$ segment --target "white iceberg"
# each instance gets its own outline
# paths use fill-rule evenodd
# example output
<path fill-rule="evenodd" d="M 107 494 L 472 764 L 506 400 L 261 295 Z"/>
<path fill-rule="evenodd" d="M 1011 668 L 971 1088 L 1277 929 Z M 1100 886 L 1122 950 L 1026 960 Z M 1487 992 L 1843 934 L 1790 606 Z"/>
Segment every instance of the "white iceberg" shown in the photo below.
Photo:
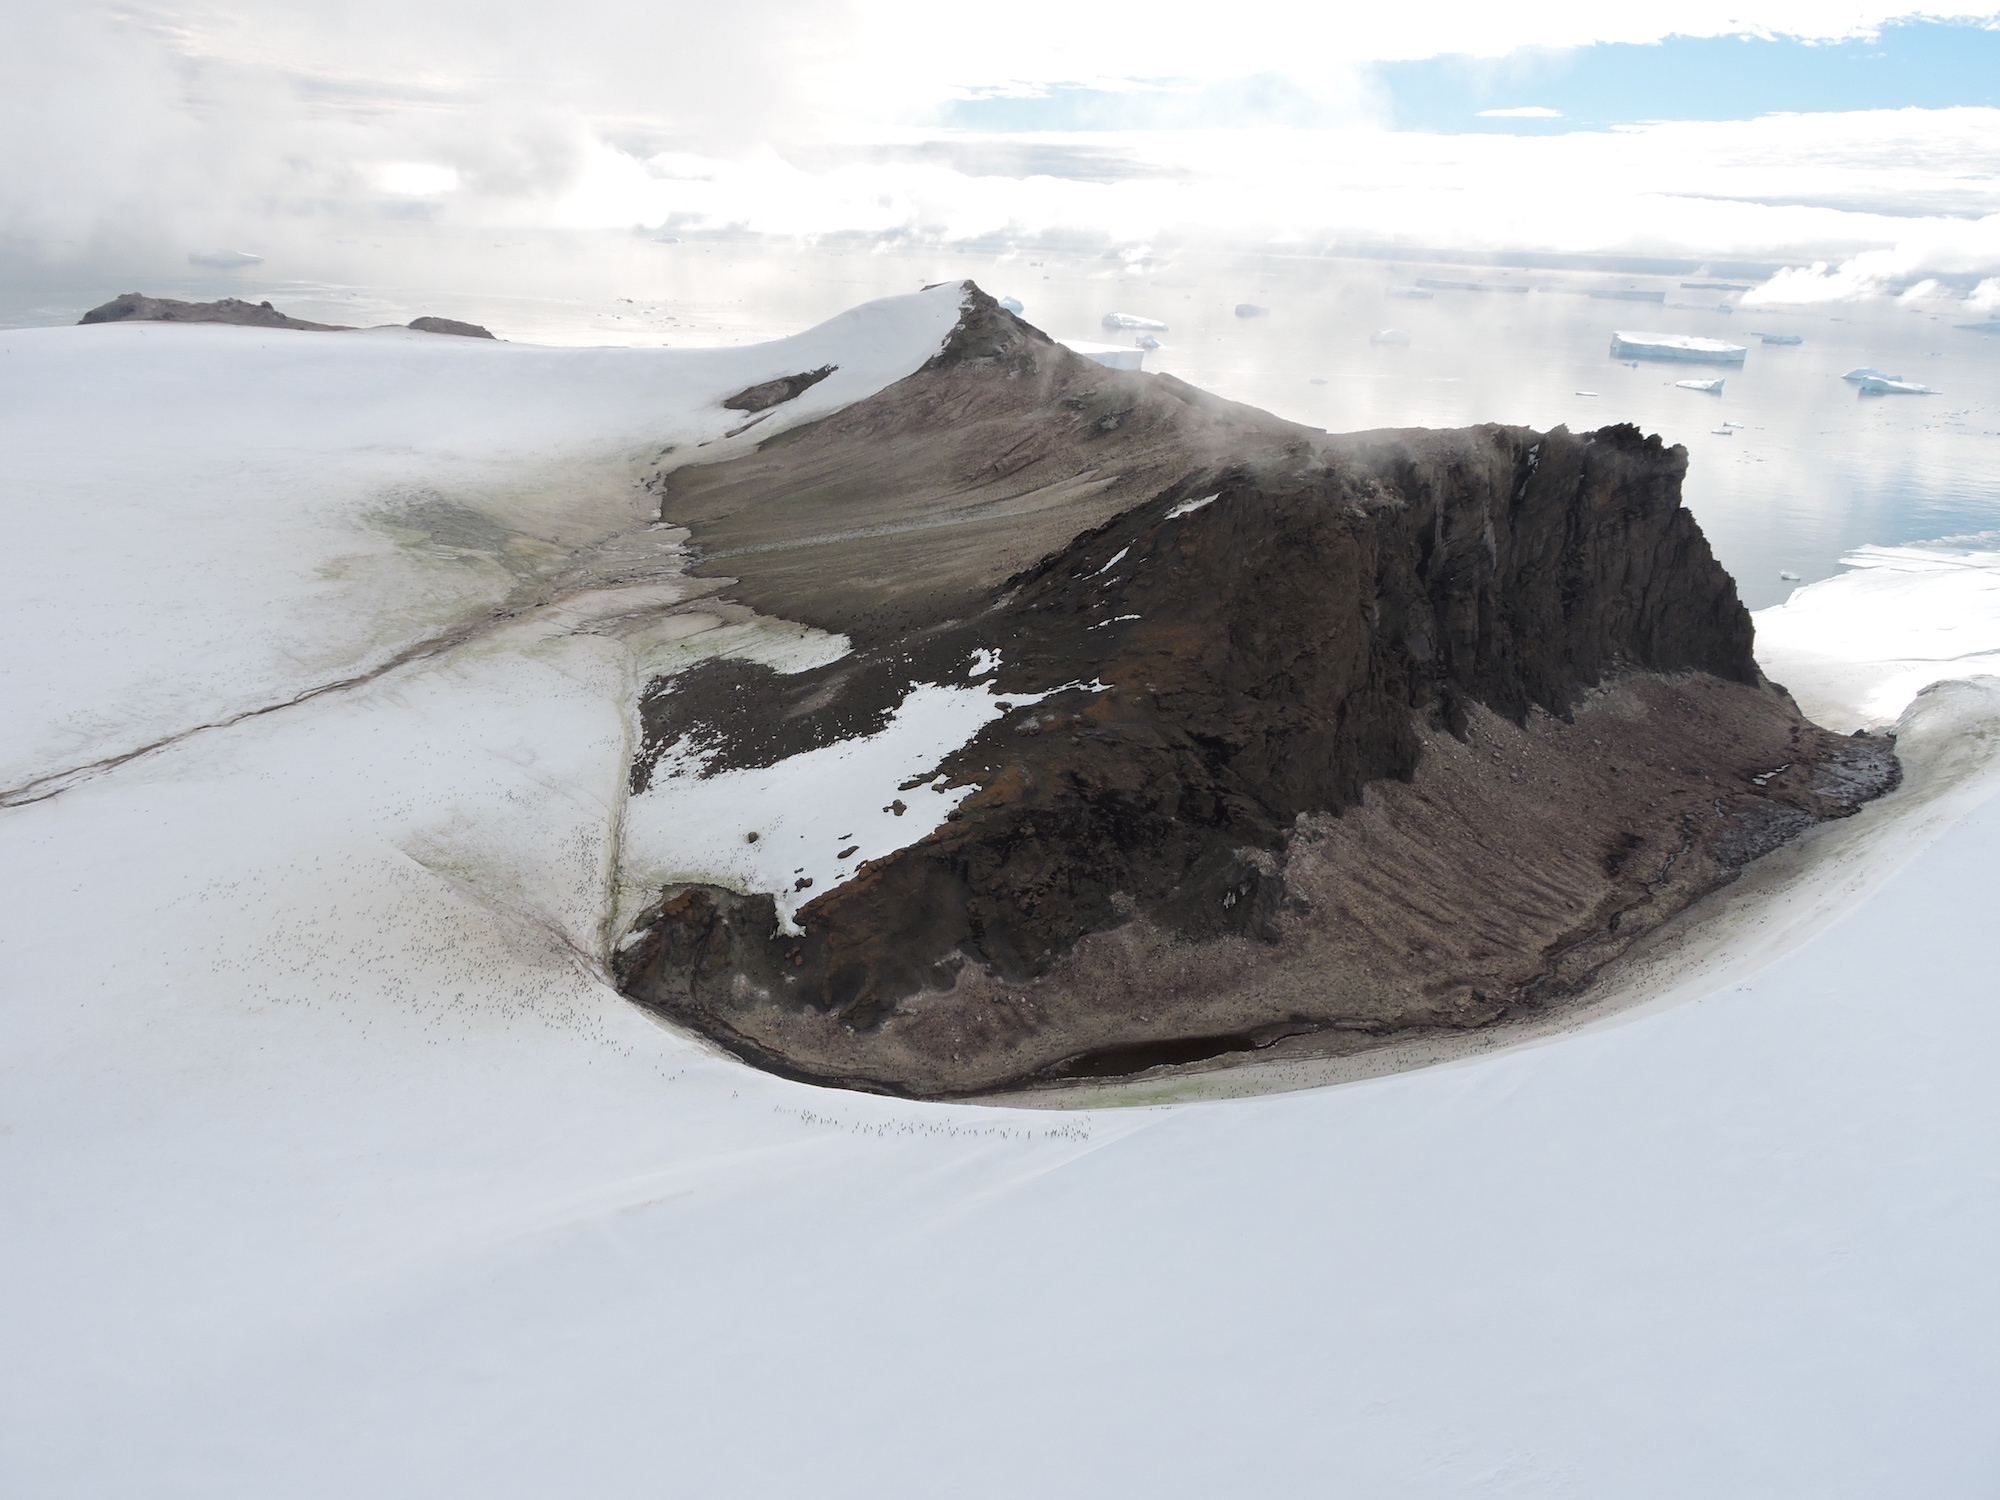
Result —
<path fill-rule="evenodd" d="M 1024 304 L 1017 298 L 1010 296 L 1003 296 L 998 299 L 999 306 L 1014 314 L 1019 315 L 1024 312 Z"/>
<path fill-rule="evenodd" d="M 1934 389 L 1926 385 L 1893 377 L 1877 375 L 1869 375 L 1857 382 L 1861 394 L 1935 394 Z"/>
<path fill-rule="evenodd" d="M 1104 328 L 1118 330 L 1138 330 L 1167 331 L 1169 326 L 1166 322 L 1127 313 L 1112 312 L 1104 315 L 1101 323 Z"/>
<path fill-rule="evenodd" d="M 1871 379 L 1879 379 L 1895 381 L 1903 378 L 1899 375 L 1891 375 L 1870 367 L 1858 367 L 1845 373 L 1842 378 L 1849 382 L 1859 384 Z"/>
<path fill-rule="evenodd" d="M 1725 381 L 1721 378 L 1702 380 L 1681 380 L 1674 383 L 1676 387 L 1706 393 L 1721 395 Z"/>
<path fill-rule="evenodd" d="M 1609 353 L 1614 357 L 1709 363 L 1742 364 L 1747 353 L 1747 348 L 1714 339 L 1688 335 L 1631 331 L 1613 331 Z"/>
<path fill-rule="evenodd" d="M 1800 345 L 1803 341 L 1802 336 L 1795 334 L 1782 334 L 1760 333 L 1757 335 L 1765 345 Z"/>
<path fill-rule="evenodd" d="M 1271 310 L 1267 307 L 1250 303 L 1240 303 L 1234 308 L 1235 315 L 1240 318 L 1249 318 L 1268 315 Z"/>
<path fill-rule="evenodd" d="M 1146 349 L 1076 340 L 1059 340 L 1064 347 L 1107 368 L 1125 370 L 1142 370 Z"/>
<path fill-rule="evenodd" d="M 192 251 L 187 254 L 187 260 L 192 265 L 220 269 L 235 269 L 263 263 L 264 257 L 251 252 L 227 249 L 215 249 L 206 251 Z"/>

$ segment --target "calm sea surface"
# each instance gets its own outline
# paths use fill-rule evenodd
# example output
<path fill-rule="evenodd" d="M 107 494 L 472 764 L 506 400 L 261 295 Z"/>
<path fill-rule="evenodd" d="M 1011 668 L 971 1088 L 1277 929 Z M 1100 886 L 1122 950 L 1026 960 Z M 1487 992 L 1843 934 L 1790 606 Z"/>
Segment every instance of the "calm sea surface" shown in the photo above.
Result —
<path fill-rule="evenodd" d="M 0 325 L 70 323 L 85 308 L 127 289 L 182 297 L 246 296 L 313 320 L 368 324 L 430 313 L 467 318 L 526 342 L 694 346 L 755 341 L 798 330 L 862 300 L 962 276 L 1023 302 L 1028 319 L 1061 339 L 1130 343 L 1100 324 L 1106 312 L 1137 313 L 1169 324 L 1145 367 L 1331 431 L 1499 422 L 1584 429 L 1630 421 L 1690 450 L 1686 498 L 1753 609 L 1780 601 L 1795 587 L 1838 571 L 1840 557 L 1857 544 L 1914 541 L 2000 529 L 2000 339 L 1954 327 L 1973 317 L 1951 306 L 1839 305 L 1794 311 L 1716 310 L 1737 295 L 1682 287 L 1678 277 L 1626 277 L 1279 255 L 1112 260 L 1033 253 L 1004 255 L 689 241 L 625 234 L 439 237 L 349 248 L 338 278 L 279 280 L 266 265 L 235 273 L 194 273 L 186 266 L 112 273 L 120 284 L 0 283 Z M 1730 368 L 1620 363 L 1607 353 L 1614 328 L 1699 334 L 1749 346 L 1746 364 Z M 1839 376 L 1864 364 L 1938 388 L 1931 396 L 1863 396 Z M 1436 290 L 1427 300 L 1394 296 L 1421 277 L 1526 286 L 1525 293 Z M 1587 298 L 1585 288 L 1662 290 L 1666 304 Z M 1675 380 L 1724 377 L 1721 396 L 1678 389 Z M 1799 334 L 1800 345 L 1764 346 L 1757 332 Z M 1238 317 L 1238 303 L 1268 307 L 1268 315 Z M 1374 341 L 1393 328 L 1409 342 Z"/>

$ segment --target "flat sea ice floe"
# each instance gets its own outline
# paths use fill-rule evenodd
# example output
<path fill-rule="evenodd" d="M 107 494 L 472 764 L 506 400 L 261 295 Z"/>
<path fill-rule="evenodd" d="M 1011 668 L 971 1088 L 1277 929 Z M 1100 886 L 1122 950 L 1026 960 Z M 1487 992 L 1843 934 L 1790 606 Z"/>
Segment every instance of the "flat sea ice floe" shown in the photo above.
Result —
<path fill-rule="evenodd" d="M 1922 688 L 1936 681 L 2000 672 L 2000 536 L 1990 535 L 1905 546 L 1864 546 L 1841 559 L 1851 571 L 1796 590 L 1785 603 L 1756 614 L 1758 656 L 1768 674 L 1791 689 L 1808 715 L 1836 729 L 1890 725 Z"/>

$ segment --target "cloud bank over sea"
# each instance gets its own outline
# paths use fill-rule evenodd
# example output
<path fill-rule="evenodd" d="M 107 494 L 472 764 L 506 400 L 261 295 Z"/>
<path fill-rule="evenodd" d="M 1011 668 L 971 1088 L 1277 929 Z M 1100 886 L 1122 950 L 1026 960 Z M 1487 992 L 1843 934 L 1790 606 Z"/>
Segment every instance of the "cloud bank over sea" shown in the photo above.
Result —
<path fill-rule="evenodd" d="M 1757 296 L 1771 304 L 1970 292 L 2000 272 L 2000 32 L 1990 20 L 1927 21 L 1893 5 L 1730 9 L 1422 6 L 1357 21 L 1252 4 L 1224 28 L 1171 5 L 1134 27 L 1129 16 L 1037 6 L 939 16 L 896 2 L 632 8 L 586 0 L 550 17 L 443 0 L 411 8 L 364 0 L 332 12 L 217 0 L 135 6 L 18 7 L 0 74 L 0 122 L 17 146 L 0 165 L 0 261 L 12 274 L 262 262 L 278 275 L 327 276 L 343 239 L 550 230 L 779 237 L 925 245 L 1142 251 L 1170 247 L 1734 260 L 1777 276 Z M 1653 105 L 1684 96 L 1680 118 Z"/>

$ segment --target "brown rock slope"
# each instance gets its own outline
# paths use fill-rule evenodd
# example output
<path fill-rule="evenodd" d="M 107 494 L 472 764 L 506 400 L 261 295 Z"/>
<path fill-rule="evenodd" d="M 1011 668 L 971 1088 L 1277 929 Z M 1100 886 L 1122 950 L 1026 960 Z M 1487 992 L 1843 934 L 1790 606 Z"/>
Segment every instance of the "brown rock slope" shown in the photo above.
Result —
<path fill-rule="evenodd" d="M 1108 370 L 1063 348 L 974 289 L 963 319 L 939 354 L 920 371 L 868 400 L 777 437 L 738 461 L 674 469 L 659 480 L 662 518 L 692 528 L 703 560 L 697 572 L 736 579 L 731 595 L 760 610 L 879 642 L 985 608 L 1010 576 L 1191 474 L 1306 449 L 1323 434 L 1199 391 L 1172 377 Z"/>
<path fill-rule="evenodd" d="M 914 682 L 966 683 L 980 650 L 1000 651 L 1000 695 L 1029 698 L 939 767 L 973 792 L 950 822 L 803 907 L 801 937 L 780 932 L 771 895 L 693 886 L 667 889 L 619 960 L 628 993 L 776 1071 L 927 1097 L 972 1093 L 1047 1077 L 1121 1073 L 1253 1048 L 1345 1050 L 1414 1031 L 1481 1027 L 1556 1001 L 1634 939 L 1805 826 L 1852 811 L 1897 774 L 1886 742 L 1842 739 L 1811 726 L 1754 667 L 1749 619 L 1678 495 L 1686 454 L 1620 426 L 1586 435 L 1495 427 L 1327 438 L 1157 378 L 1088 367 L 975 295 L 957 347 L 896 388 L 732 463 L 672 475 L 663 505 L 757 608 L 853 633 L 859 649 L 831 667 L 786 677 L 742 663 L 714 662 L 649 694 L 638 793 L 669 743 L 700 744 L 712 769 L 763 764 L 876 728 Z"/>

